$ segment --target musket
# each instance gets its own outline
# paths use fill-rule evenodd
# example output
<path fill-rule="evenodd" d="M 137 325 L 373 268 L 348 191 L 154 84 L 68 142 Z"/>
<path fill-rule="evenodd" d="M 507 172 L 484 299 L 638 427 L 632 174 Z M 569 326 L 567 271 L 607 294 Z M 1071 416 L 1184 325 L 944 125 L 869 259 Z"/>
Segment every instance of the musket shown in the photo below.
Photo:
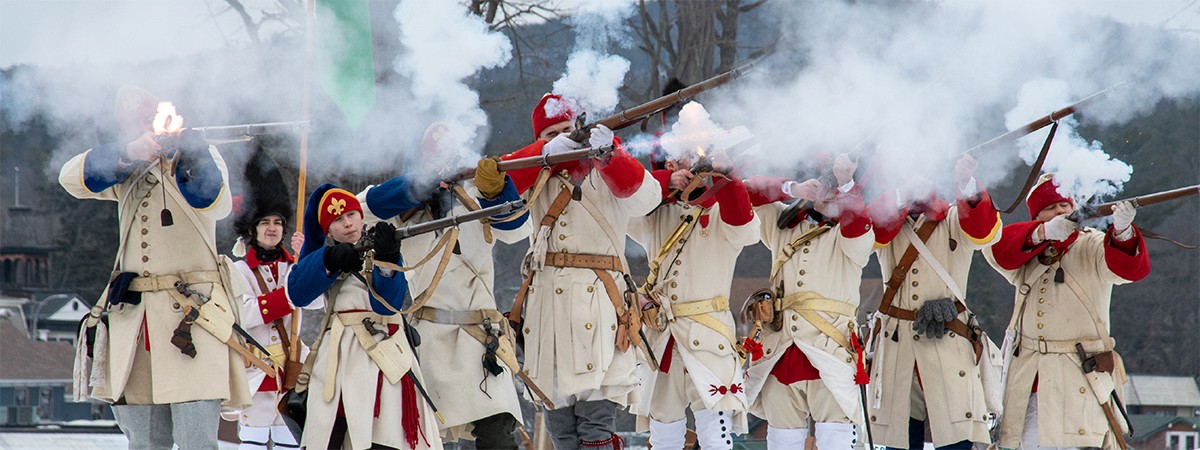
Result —
<path fill-rule="evenodd" d="M 618 130 L 639 122 L 650 116 L 687 101 L 700 94 L 730 82 L 744 75 L 753 68 L 756 62 L 751 62 L 682 89 L 620 112 L 587 125 L 589 128 L 598 125 L 603 125 L 612 130 Z"/>
<path fill-rule="evenodd" d="M 244 139 L 266 134 L 273 134 L 306 129 L 312 125 L 310 119 L 309 120 L 295 121 L 274 122 L 234 125 L 184 128 L 184 132 L 199 133 L 206 140 L 213 140 Z"/>
<path fill-rule="evenodd" d="M 591 159 L 601 158 L 613 151 L 614 146 L 610 144 L 596 147 L 591 147 L 553 154 L 545 154 L 507 160 L 497 163 L 497 169 L 502 172 L 539 167 L 548 167 L 567 162 Z M 472 178 L 475 172 L 474 167 L 458 173 L 446 181 L 453 182 L 461 181 Z"/>
<path fill-rule="evenodd" d="M 186 316 L 191 316 L 192 321 L 200 323 L 202 328 L 216 336 L 216 330 L 209 330 L 203 325 L 210 322 L 204 321 L 199 321 L 200 315 L 200 306 L 208 302 L 210 297 L 190 288 L 188 284 L 182 281 L 177 281 L 174 286 L 186 301 L 181 301 Z M 275 372 L 275 368 L 265 363 L 243 345 L 230 336 L 224 343 L 241 355 L 249 362 L 270 375 Z M 232 330 L 242 337 L 246 342 L 266 355 L 270 355 L 270 352 L 253 338 L 238 323 L 231 323 Z M 189 299 L 193 295 L 202 300 L 197 304 Z"/>
<path fill-rule="evenodd" d="M 485 219 L 493 216 L 510 214 L 520 210 L 524 205 L 524 199 L 518 199 L 481 209 L 412 225 L 397 229 L 394 235 L 397 241 L 459 225 L 463 223 Z M 372 247 L 373 243 L 365 235 L 354 247 L 356 251 L 362 252 Z"/>
<path fill-rule="evenodd" d="M 1059 121 L 1060 120 L 1077 112 L 1092 103 L 1105 96 L 1110 92 L 1123 85 L 1127 82 L 1122 81 L 1092 94 L 1072 104 L 1054 111 L 1049 114 L 1022 126 L 1009 131 L 963 152 L 959 156 L 984 150 L 990 150 L 1007 143 L 1018 139 Z"/>
<path fill-rule="evenodd" d="M 1195 185 L 1114 201 L 1105 203 L 1094 206 L 1081 208 L 1068 217 L 1074 221 L 1078 221 L 1081 214 L 1084 219 L 1092 219 L 1107 216 L 1112 214 L 1114 205 L 1124 202 L 1129 202 L 1136 208 L 1169 201 L 1194 195 L 1200 195 L 1200 184 Z"/>

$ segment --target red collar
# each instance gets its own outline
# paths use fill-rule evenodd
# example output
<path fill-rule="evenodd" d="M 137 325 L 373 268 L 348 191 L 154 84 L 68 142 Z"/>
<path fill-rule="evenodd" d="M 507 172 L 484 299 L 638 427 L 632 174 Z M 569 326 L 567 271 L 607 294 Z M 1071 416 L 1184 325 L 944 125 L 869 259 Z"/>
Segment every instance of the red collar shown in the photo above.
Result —
<path fill-rule="evenodd" d="M 253 245 L 248 245 L 246 250 L 245 261 L 250 269 L 256 269 L 264 263 L 257 258 L 256 250 Z M 284 247 L 280 259 L 274 262 L 283 261 L 291 264 L 295 264 L 295 259 Z"/>

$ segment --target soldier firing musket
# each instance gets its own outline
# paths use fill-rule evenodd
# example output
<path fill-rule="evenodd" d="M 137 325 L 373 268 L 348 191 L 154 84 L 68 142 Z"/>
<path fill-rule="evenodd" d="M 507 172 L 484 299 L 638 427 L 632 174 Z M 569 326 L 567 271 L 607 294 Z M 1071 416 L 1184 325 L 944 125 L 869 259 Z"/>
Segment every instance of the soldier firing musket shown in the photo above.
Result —
<path fill-rule="evenodd" d="M 1006 378 L 1004 397 L 1005 413 L 999 422 L 999 446 L 1004 447 L 1081 447 L 1126 448 L 1124 436 L 1130 429 L 1120 401 L 1124 367 L 1109 331 L 1112 286 L 1138 281 L 1150 273 L 1149 255 L 1141 232 L 1131 223 L 1137 214 L 1133 201 L 1122 201 L 1110 206 L 1112 225 L 1105 233 L 1091 228 L 1080 228 L 1068 217 L 1076 211 L 1075 200 L 1064 193 L 1051 173 L 1042 176 L 1026 200 L 1032 221 L 1006 225 L 1001 239 L 984 253 L 989 263 L 1017 289 L 1004 347 Z M 1197 187 L 1188 187 L 1157 198 L 1192 195 Z M 1076 391 L 1079 395 L 1051 395 Z M 1076 418 L 1068 423 L 1063 417 Z M 1037 423 L 1036 429 L 1025 425 Z"/>

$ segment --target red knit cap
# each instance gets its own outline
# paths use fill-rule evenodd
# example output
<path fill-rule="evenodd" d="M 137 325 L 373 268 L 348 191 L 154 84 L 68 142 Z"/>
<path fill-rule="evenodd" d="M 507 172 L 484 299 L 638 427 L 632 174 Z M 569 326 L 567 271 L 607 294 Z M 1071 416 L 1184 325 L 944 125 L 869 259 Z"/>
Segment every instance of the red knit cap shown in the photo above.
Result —
<path fill-rule="evenodd" d="M 538 138 L 543 130 L 552 125 L 565 121 L 575 120 L 576 114 L 573 105 L 568 101 L 564 100 L 560 95 L 546 93 L 541 99 L 533 111 L 531 117 L 534 133 L 534 139 Z M 547 103 L 552 100 L 550 111 L 553 115 L 547 114 Z"/>
<path fill-rule="evenodd" d="M 1035 218 L 1040 211 L 1047 207 L 1060 202 L 1067 202 L 1075 205 L 1071 198 L 1064 196 L 1059 193 L 1059 184 L 1053 180 L 1054 173 L 1046 173 L 1041 176 L 1036 186 L 1030 193 L 1026 201 L 1031 219 Z"/>
<path fill-rule="evenodd" d="M 330 226 L 336 219 L 352 211 L 362 212 L 361 205 L 355 195 L 343 189 L 338 188 L 334 188 L 329 190 L 323 195 L 319 204 L 318 215 L 318 220 L 322 230 L 327 233 Z"/>

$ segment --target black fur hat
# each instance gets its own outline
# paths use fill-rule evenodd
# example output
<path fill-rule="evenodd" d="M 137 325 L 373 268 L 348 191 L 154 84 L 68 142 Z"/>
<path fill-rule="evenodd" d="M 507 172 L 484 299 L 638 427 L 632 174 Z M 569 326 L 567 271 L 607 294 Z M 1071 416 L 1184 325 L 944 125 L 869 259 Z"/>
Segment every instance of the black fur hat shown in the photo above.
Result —
<path fill-rule="evenodd" d="M 245 167 L 244 174 L 244 192 L 240 210 L 234 220 L 233 226 L 238 237 L 248 243 L 253 239 L 256 225 L 264 216 L 277 215 L 282 217 L 286 226 L 294 214 L 293 199 L 289 194 L 287 186 L 276 164 L 260 145 Z"/>

